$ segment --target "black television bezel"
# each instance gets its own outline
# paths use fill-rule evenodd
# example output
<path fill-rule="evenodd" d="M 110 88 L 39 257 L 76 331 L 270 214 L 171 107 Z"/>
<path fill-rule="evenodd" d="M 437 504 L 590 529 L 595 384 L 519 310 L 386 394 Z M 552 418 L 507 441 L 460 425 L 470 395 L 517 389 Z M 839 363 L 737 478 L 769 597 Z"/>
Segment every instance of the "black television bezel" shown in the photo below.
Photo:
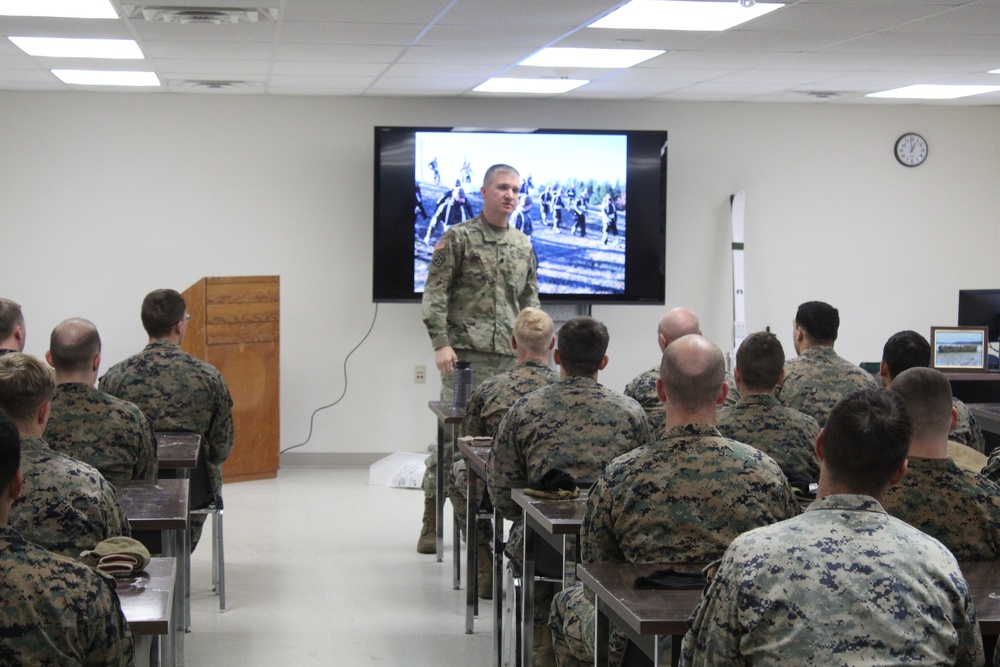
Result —
<path fill-rule="evenodd" d="M 398 234 L 399 220 L 410 220 L 413 215 L 414 136 L 418 132 L 449 132 L 453 131 L 625 135 L 627 139 L 628 238 L 625 249 L 625 289 L 623 294 L 568 294 L 540 293 L 540 300 L 545 303 L 584 304 L 661 305 L 665 304 L 665 272 L 668 132 L 664 130 L 628 130 L 544 128 L 523 130 L 477 128 L 473 130 L 438 126 L 374 126 L 373 257 L 372 302 L 403 303 L 421 302 L 422 292 L 413 291 L 413 234 Z M 651 189 L 658 193 L 655 197 L 639 196 Z"/>
<path fill-rule="evenodd" d="M 959 326 L 989 326 L 989 342 L 996 343 L 1000 340 L 1000 289 L 965 289 L 959 290 L 958 311 L 957 322 Z M 985 303 L 995 303 L 991 319 L 985 320 L 980 316 L 985 310 L 980 307 Z"/>

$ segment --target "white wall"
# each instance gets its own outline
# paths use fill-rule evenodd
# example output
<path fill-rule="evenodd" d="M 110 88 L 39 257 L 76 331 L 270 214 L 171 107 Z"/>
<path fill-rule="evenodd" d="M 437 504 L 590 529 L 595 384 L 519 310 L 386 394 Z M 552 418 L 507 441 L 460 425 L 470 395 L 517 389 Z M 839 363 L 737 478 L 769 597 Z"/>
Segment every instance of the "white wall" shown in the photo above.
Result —
<path fill-rule="evenodd" d="M 0 92 L 0 225 L 6 256 L 0 267 L 0 293 L 23 304 L 28 326 L 28 353 L 44 355 L 52 326 L 69 316 L 95 320 L 104 338 L 105 368 L 141 348 L 145 341 L 138 317 L 140 299 L 152 288 L 184 289 L 203 276 L 277 274 L 281 276 L 282 449 L 305 441 L 313 409 L 335 401 L 344 389 L 343 359 L 367 332 L 375 310 L 370 298 L 373 125 L 464 125 L 667 129 L 670 134 L 668 189 L 667 303 L 695 308 L 707 334 L 728 351 L 732 334 L 728 196 L 740 188 L 747 192 L 747 308 L 750 331 L 772 326 L 791 355 L 790 323 L 798 302 L 819 298 L 840 307 L 842 325 L 838 351 L 854 362 L 878 360 L 884 340 L 897 330 L 955 323 L 958 289 L 1000 287 L 995 258 L 1000 232 L 995 204 L 1000 187 L 1000 109 L 898 106 L 694 104 L 370 98 L 366 99 Z M 415 304 L 381 304 L 373 332 L 347 363 L 347 394 L 338 405 L 317 415 L 311 442 L 296 452 L 347 453 L 421 449 L 434 438 L 434 421 L 425 404 L 436 396 L 437 383 L 413 384 L 414 365 L 433 367 L 433 356 Z M 659 359 L 653 331 L 662 307 L 594 307 L 594 314 L 610 326 L 612 361 L 601 381 L 616 389 Z M 899 166 L 890 153 L 896 137 L 910 130 L 919 132 L 930 142 L 929 160 L 916 170 Z"/>

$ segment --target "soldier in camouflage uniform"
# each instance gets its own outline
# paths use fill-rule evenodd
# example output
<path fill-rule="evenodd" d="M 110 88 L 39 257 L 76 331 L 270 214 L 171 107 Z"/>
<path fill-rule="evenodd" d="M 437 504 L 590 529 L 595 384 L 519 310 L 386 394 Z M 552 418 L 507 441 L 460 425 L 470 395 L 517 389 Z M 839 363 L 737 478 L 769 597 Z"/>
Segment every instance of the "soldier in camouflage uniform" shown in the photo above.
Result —
<path fill-rule="evenodd" d="M 489 376 L 515 368 L 516 358 L 510 342 L 514 320 L 522 308 L 539 306 L 536 260 L 530 239 L 520 231 L 509 227 L 508 220 L 518 204 L 520 181 L 519 173 L 510 165 L 497 164 L 487 170 L 482 188 L 483 210 L 477 217 L 449 228 L 435 246 L 423 295 L 422 317 L 435 351 L 435 362 L 442 379 L 441 402 L 451 403 L 454 368 L 459 360 L 472 362 L 474 388 Z M 437 452 L 428 457 L 422 486 L 425 494 L 423 523 L 417 549 L 421 553 L 435 553 L 435 501 Z M 451 451 L 444 467 L 449 470 Z M 438 438 L 444 437 L 439 428 Z"/>
<path fill-rule="evenodd" d="M 654 440 L 662 437 L 665 429 L 665 411 L 657 393 L 656 383 L 660 376 L 660 365 L 658 364 L 633 379 L 625 388 L 624 394 L 638 401 L 645 411 L 652 427 Z M 674 340 L 688 334 L 701 334 L 700 324 L 696 315 L 688 309 L 679 307 L 669 311 L 660 319 L 657 329 L 658 344 L 661 354 L 668 344 Z M 734 405 L 740 396 L 734 380 L 727 371 L 726 378 L 729 385 L 729 392 L 723 407 Z"/>
<path fill-rule="evenodd" d="M 889 388 L 897 375 L 911 368 L 918 367 L 929 367 L 931 362 L 931 348 L 929 342 L 919 333 L 909 330 L 899 332 L 890 337 L 884 345 L 882 359 L 880 365 L 880 377 L 883 387 Z M 952 397 L 953 407 L 958 411 L 958 419 L 949 436 L 950 441 L 967 446 L 979 453 L 985 453 L 985 438 L 980 427 L 966 405 L 957 398 Z"/>
<path fill-rule="evenodd" d="M 608 333 L 603 324 L 589 317 L 569 319 L 560 329 L 554 359 L 561 366 L 560 381 L 517 399 L 500 423 L 487 467 L 487 479 L 491 498 L 503 517 L 513 522 L 506 549 L 509 558 L 520 560 L 523 552 L 522 508 L 510 498 L 513 489 L 526 487 L 531 479 L 555 468 L 564 470 L 575 478 L 597 478 L 611 460 L 632 449 L 652 442 L 650 427 L 643 408 L 634 400 L 601 386 L 597 381 L 598 374 L 607 364 Z M 542 664 L 551 657 L 551 645 L 546 624 L 553 589 L 540 583 L 535 589 L 535 652 Z"/>
<path fill-rule="evenodd" d="M 785 472 L 793 471 L 811 480 L 818 479 L 819 467 L 814 452 L 815 440 L 820 428 L 812 417 L 781 405 L 774 396 L 775 388 L 783 376 L 784 352 L 780 342 L 775 335 L 768 332 L 757 332 L 749 336 L 741 343 L 736 356 L 735 380 L 742 396 L 737 404 L 720 412 L 717 422 L 717 428 L 723 436 L 752 446 L 773 458 Z"/>
<path fill-rule="evenodd" d="M 583 563 L 701 563 L 719 559 L 734 537 L 748 530 L 795 516 L 799 510 L 791 488 L 776 462 L 750 446 L 724 438 L 714 426 L 717 405 L 726 398 L 725 359 L 719 348 L 697 334 L 679 338 L 666 348 L 662 363 L 660 396 L 665 406 L 667 431 L 660 442 L 630 451 L 609 464 L 590 495 L 581 534 Z M 595 612 L 592 594 L 581 584 L 556 594 L 549 619 L 558 663 L 561 667 L 594 663 Z M 615 665 L 624 637 L 615 632 L 611 662 Z"/>
<path fill-rule="evenodd" d="M 813 417 L 822 428 L 830 410 L 840 398 L 853 391 L 878 386 L 871 374 L 837 355 L 833 348 L 838 334 L 840 321 L 837 309 L 823 302 L 813 301 L 800 304 L 793 325 L 793 341 L 797 357 L 785 363 L 785 377 L 776 394 L 779 401 L 784 405 Z"/>
<path fill-rule="evenodd" d="M 119 398 L 134 403 L 152 423 L 154 431 L 184 431 L 198 433 L 203 438 L 200 456 L 206 457 L 213 491 L 220 494 L 222 486 L 221 466 L 231 452 L 234 440 L 232 400 L 224 379 L 215 367 L 192 356 L 180 348 L 189 318 L 183 297 L 177 291 L 160 289 L 147 294 L 142 304 L 141 319 L 150 341 L 141 352 L 113 366 L 100 380 L 99 389 Z M 191 518 L 192 548 L 197 545 L 206 516 L 194 514 Z"/>
<path fill-rule="evenodd" d="M 53 449 L 96 467 L 108 481 L 114 483 L 132 480 L 151 480 L 157 478 L 158 462 L 155 441 L 151 423 L 135 405 L 95 389 L 101 357 L 101 340 L 94 324 L 84 319 L 70 319 L 59 324 L 52 332 L 46 359 L 56 372 L 56 391 L 52 401 L 51 413 L 44 436 Z"/>
<path fill-rule="evenodd" d="M 24 348 L 26 337 L 25 323 L 20 305 L 10 299 L 0 298 L 0 355 L 11 352 L 21 352 Z"/>
<path fill-rule="evenodd" d="M 816 444 L 821 467 L 819 498 L 799 517 L 748 532 L 733 541 L 693 617 L 683 643 L 681 664 L 690 666 L 752 664 L 761 666 L 895 664 L 946 665 L 983 665 L 983 645 L 970 592 L 955 557 L 940 542 L 887 514 L 881 504 L 887 489 L 904 475 L 912 425 L 901 398 L 890 391 L 876 388 L 849 394 L 833 408 Z"/>
<path fill-rule="evenodd" d="M 20 469 L 19 427 L 0 410 L 0 599 L 4 600 L 0 618 L 0 664 L 11 666 L 76 665 L 99 667 L 125 667 L 133 664 L 135 647 L 111 579 L 82 563 L 53 553 L 29 542 L 8 525 L 12 505 L 23 493 L 25 481 Z"/>
<path fill-rule="evenodd" d="M 980 474 L 961 469 L 948 456 L 948 433 L 958 414 L 951 405 L 951 384 L 941 372 L 928 368 L 912 368 L 896 376 L 891 389 L 902 397 L 913 419 L 914 433 L 908 456 L 908 470 L 901 483 L 889 489 L 885 506 L 888 512 L 939 540 L 961 561 L 988 561 L 1000 558 L 1000 486 Z"/>
<path fill-rule="evenodd" d="M 78 558 L 81 551 L 91 549 L 99 542 L 112 537 L 131 534 L 129 524 L 120 507 L 114 488 L 91 466 L 53 451 L 42 438 L 55 386 L 52 371 L 40 360 L 22 353 L 11 353 L 0 357 L 0 405 L 17 425 L 20 433 L 24 484 L 23 494 L 13 505 L 9 525 L 28 540 L 46 549 L 71 558 Z"/>
<path fill-rule="evenodd" d="M 509 407 L 520 397 L 559 380 L 559 375 L 548 366 L 548 355 L 554 344 L 554 324 L 547 314 L 537 308 L 524 308 L 515 321 L 512 345 L 518 360 L 518 367 L 490 378 L 474 389 L 467 404 L 461 434 L 473 437 L 493 437 Z M 492 555 L 490 547 L 492 539 L 492 528 L 489 521 L 482 521 L 478 529 L 478 595 L 485 599 L 492 599 Z M 454 507 L 456 519 L 464 528 L 466 521 L 468 470 L 463 456 L 453 464 L 448 494 Z M 481 497 L 485 490 L 482 480 L 476 480 L 476 494 Z"/>

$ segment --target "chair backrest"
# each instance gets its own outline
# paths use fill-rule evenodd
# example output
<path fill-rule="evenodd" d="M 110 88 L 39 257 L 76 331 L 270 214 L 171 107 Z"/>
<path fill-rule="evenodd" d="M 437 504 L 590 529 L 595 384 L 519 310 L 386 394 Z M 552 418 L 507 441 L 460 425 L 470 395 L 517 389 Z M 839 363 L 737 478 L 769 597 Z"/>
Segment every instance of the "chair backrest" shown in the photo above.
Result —
<path fill-rule="evenodd" d="M 216 496 L 212 488 L 209 466 L 206 454 L 203 449 L 199 456 L 196 467 L 192 471 L 189 484 L 189 510 L 199 510 L 216 503 Z"/>

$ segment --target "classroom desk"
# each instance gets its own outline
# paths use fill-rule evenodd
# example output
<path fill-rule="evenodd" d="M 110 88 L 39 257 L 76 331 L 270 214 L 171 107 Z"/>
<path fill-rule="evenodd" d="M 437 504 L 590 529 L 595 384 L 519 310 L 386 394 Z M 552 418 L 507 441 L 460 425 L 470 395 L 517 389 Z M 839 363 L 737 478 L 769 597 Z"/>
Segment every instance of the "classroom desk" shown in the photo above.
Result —
<path fill-rule="evenodd" d="M 610 622 L 614 624 L 658 666 L 660 662 L 659 647 L 661 636 L 672 636 L 671 665 L 678 665 L 682 638 L 688 629 L 687 622 L 701 598 L 702 589 L 672 590 L 657 590 L 635 589 L 634 579 L 656 570 L 670 568 L 680 571 L 700 571 L 704 566 L 700 564 L 683 565 L 606 563 L 577 565 L 578 579 L 595 594 L 596 614 L 595 665 L 607 665 L 610 642 Z M 992 654 L 1000 628 L 1000 562 L 959 563 L 972 594 L 988 660 Z"/>
<path fill-rule="evenodd" d="M 428 406 L 437 417 L 445 437 L 439 437 L 437 444 L 437 453 L 436 512 L 436 554 L 438 563 L 443 561 L 443 510 L 445 499 L 445 458 L 446 444 L 454 451 L 457 436 L 456 427 L 464 420 L 464 409 L 457 409 L 440 401 L 429 401 Z M 456 558 L 453 584 L 455 589 L 460 588 L 459 577 L 459 565 Z M 456 553 L 461 546 L 455 545 Z"/>
<path fill-rule="evenodd" d="M 984 433 L 986 454 L 988 457 L 994 448 L 1000 446 L 1000 403 L 967 403 L 966 405 Z"/>
<path fill-rule="evenodd" d="M 160 471 L 168 470 L 175 471 L 170 476 L 185 478 L 190 478 L 191 471 L 196 467 L 200 450 L 201 438 L 200 434 L 189 432 L 155 432 L 158 463 Z"/>
<path fill-rule="evenodd" d="M 567 558 L 566 539 L 570 538 L 577 542 L 586 510 L 588 494 L 584 493 L 574 500 L 547 500 L 526 495 L 522 489 L 511 490 L 511 498 L 523 509 L 524 523 L 522 578 L 522 628 L 521 639 L 522 667 L 531 667 L 532 660 L 535 560 L 535 539 L 539 537 L 554 547 L 563 555 L 562 570 L 564 575 L 563 586 L 570 586 L 573 568 L 567 568 Z M 579 555 L 579 544 L 572 552 Z"/>
<path fill-rule="evenodd" d="M 184 665 L 184 635 L 189 617 L 189 599 L 185 597 L 190 569 L 190 552 L 188 522 L 188 479 L 164 479 L 155 481 L 139 481 L 123 482 L 116 485 L 119 502 L 135 534 L 145 532 L 160 532 L 164 556 L 176 558 L 179 564 L 175 583 L 174 600 L 183 600 L 184 604 L 173 604 L 171 616 L 172 626 L 169 638 L 164 647 L 165 663 Z"/>
<path fill-rule="evenodd" d="M 487 445 L 477 445 L 461 439 L 457 443 L 460 451 L 465 457 L 468 463 L 467 486 L 467 505 L 466 528 L 467 541 L 466 562 L 467 581 L 466 610 L 466 634 L 472 634 L 475 616 L 478 612 L 478 571 L 476 563 L 478 539 L 478 517 L 479 499 L 475 494 L 475 482 L 476 478 L 486 481 L 486 464 L 491 448 Z M 502 556 L 503 530 L 501 521 L 499 527 L 494 523 L 494 600 L 499 600 L 497 582 L 501 581 L 500 592 L 502 596 L 502 581 L 498 579 L 497 554 L 499 553 L 500 566 L 499 572 L 502 576 Z M 495 648 L 499 648 L 499 635 L 494 634 Z M 495 611 L 502 611 L 502 605 L 495 603 Z M 500 617 L 502 623 L 502 613 L 494 613 L 495 620 Z M 495 621 L 494 630 L 496 634 L 499 627 Z M 501 546 L 497 549 L 498 538 Z"/>
<path fill-rule="evenodd" d="M 177 574 L 176 559 L 171 557 L 153 557 L 143 572 L 127 577 L 116 577 L 116 588 L 123 612 L 128 622 L 135 641 L 137 665 L 150 664 L 154 666 L 159 664 L 159 636 L 168 634 Z M 164 655 L 162 663 L 168 667 L 174 664 Z M 153 661 L 149 660 L 151 647 Z"/>

